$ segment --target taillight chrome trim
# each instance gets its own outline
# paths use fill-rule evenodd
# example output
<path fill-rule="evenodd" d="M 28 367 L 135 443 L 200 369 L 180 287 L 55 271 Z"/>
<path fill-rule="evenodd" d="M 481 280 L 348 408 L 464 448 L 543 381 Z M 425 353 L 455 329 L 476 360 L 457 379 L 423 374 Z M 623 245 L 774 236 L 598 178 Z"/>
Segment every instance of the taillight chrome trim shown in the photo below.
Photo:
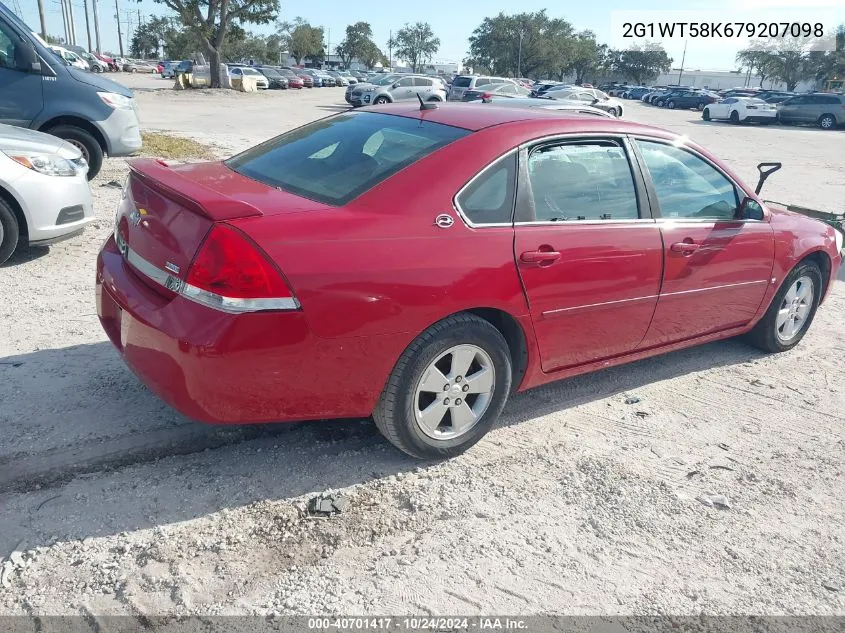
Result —
<path fill-rule="evenodd" d="M 122 254 L 125 260 L 137 271 L 167 289 L 187 299 L 210 308 L 232 314 L 240 314 L 253 312 L 276 311 L 292 311 L 301 309 L 299 301 L 294 297 L 255 298 L 251 299 L 227 297 L 194 286 L 149 262 L 128 246 L 116 231 L 115 238 L 118 249 Z"/>

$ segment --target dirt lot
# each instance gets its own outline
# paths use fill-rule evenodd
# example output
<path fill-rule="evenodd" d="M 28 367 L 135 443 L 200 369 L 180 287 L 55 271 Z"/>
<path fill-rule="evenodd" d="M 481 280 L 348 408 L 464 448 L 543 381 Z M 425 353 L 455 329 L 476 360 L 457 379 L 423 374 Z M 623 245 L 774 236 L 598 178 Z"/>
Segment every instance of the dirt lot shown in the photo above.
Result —
<path fill-rule="evenodd" d="M 259 428 L 218 428 L 195 425 L 159 402 L 126 369 L 97 324 L 92 291 L 95 253 L 110 229 L 120 190 L 108 185 L 125 177 L 125 161 L 111 158 L 93 184 L 98 221 L 81 239 L 17 255 L 0 275 L 0 472 L 0 614 L 33 613 L 155 614 L 380 613 L 673 613 L 845 614 L 845 539 L 843 411 L 845 284 L 837 283 L 808 336 L 792 353 L 765 357 L 737 340 L 710 345 L 536 389 L 512 399 L 498 427 L 471 452 L 446 464 L 418 464 L 386 445 L 369 421 L 311 423 Z M 703 124 L 695 112 L 669 112 L 632 103 L 627 116 L 687 134 L 727 159 L 751 183 L 759 160 L 783 160 L 786 165 L 765 187 L 769 198 L 841 212 L 845 193 L 845 133 L 811 129 Z M 343 109 L 342 89 L 256 94 L 170 92 L 156 77 L 125 77 L 137 88 L 144 127 L 191 136 L 227 154 L 302 123 Z M 303 511 L 308 498 L 331 489 L 350 496 L 349 509 L 332 519 L 308 518 Z M 705 493 L 726 495 L 730 508 L 707 507 L 696 498 Z"/>

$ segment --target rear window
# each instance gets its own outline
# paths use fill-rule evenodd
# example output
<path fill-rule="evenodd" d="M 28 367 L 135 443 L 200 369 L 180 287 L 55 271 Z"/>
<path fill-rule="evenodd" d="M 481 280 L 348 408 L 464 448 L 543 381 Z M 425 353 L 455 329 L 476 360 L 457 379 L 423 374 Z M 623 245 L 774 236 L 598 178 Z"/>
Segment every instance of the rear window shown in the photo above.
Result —
<path fill-rule="evenodd" d="M 343 205 L 402 169 L 448 144 L 469 134 L 467 130 L 446 125 L 410 118 L 374 113 L 348 113 L 317 121 L 270 140 L 228 160 L 226 164 L 238 173 L 271 186 L 311 199 L 334 205 Z"/>
<path fill-rule="evenodd" d="M 452 87 L 465 88 L 470 86 L 473 77 L 459 76 L 454 79 L 452 83 Z"/>

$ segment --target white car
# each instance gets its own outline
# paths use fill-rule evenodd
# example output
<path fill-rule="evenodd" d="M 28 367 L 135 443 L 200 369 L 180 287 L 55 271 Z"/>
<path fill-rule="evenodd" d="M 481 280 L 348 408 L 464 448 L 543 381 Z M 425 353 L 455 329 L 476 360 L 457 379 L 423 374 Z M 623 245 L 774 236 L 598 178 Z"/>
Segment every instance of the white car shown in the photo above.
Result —
<path fill-rule="evenodd" d="M 702 112 L 702 118 L 706 121 L 717 119 L 726 119 L 733 123 L 748 122 L 759 122 L 765 124 L 775 122 L 777 118 L 777 106 L 766 102 L 760 99 L 751 97 L 730 97 L 706 106 Z"/>
<path fill-rule="evenodd" d="M 575 104 L 586 105 L 591 106 L 606 111 L 616 117 L 622 117 L 624 112 L 624 103 L 620 100 L 614 97 L 610 97 L 602 91 L 597 89 L 576 87 L 577 88 L 566 88 L 558 90 L 551 90 L 543 94 L 543 96 Z"/>
<path fill-rule="evenodd" d="M 88 63 L 77 54 L 69 50 L 59 46 L 50 46 L 51 50 L 58 56 L 65 60 L 70 65 L 85 70 L 89 70 L 90 68 Z"/>
<path fill-rule="evenodd" d="M 251 67 L 241 67 L 237 66 L 233 67 L 229 66 L 229 75 L 230 79 L 239 78 L 246 76 L 251 77 L 255 79 L 256 85 L 259 89 L 269 89 L 269 82 L 266 77 L 257 70 Z"/>
<path fill-rule="evenodd" d="M 92 197 L 87 178 L 88 166 L 78 148 L 54 136 L 19 127 L 0 124 L 0 265 L 9 258 L 23 239 L 27 239 L 30 246 L 46 245 L 72 237 L 82 232 L 85 226 L 94 220 Z"/>

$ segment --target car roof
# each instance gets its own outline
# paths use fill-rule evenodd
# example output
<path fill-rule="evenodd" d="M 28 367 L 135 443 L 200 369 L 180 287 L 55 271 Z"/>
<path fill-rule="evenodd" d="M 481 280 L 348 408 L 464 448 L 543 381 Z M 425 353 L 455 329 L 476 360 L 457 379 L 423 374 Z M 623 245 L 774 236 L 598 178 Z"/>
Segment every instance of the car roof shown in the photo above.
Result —
<path fill-rule="evenodd" d="M 441 104 L 437 108 L 421 110 L 419 105 L 403 103 L 364 108 L 365 111 L 382 113 L 438 123 L 475 131 L 495 126 L 526 121 L 553 121 L 560 125 L 561 120 L 571 120 L 572 127 L 576 129 L 589 121 L 599 122 L 605 127 L 611 124 L 615 132 L 652 132 L 665 137 L 667 132 L 658 128 L 628 121 L 622 121 L 618 119 L 607 119 L 578 113 L 539 107 L 515 107 L 499 106 L 494 103 L 484 104 L 483 107 L 473 103 L 451 102 Z"/>

